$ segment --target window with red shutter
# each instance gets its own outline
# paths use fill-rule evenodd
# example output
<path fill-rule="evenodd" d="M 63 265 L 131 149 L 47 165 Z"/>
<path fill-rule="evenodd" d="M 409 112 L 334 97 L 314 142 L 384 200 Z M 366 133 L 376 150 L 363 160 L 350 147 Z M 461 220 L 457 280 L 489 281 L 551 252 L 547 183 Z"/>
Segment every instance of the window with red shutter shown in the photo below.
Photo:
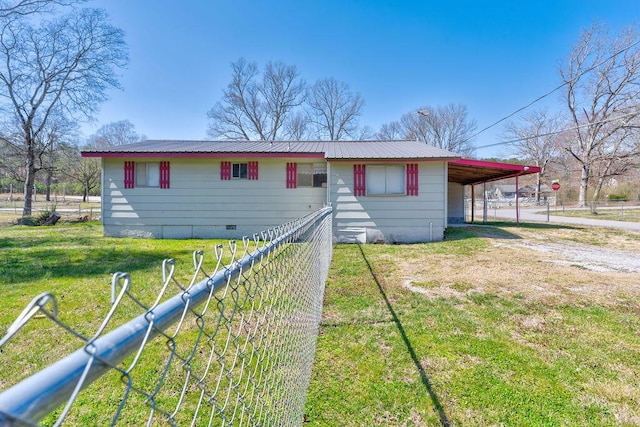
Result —
<path fill-rule="evenodd" d="M 418 179 L 419 175 L 418 170 L 419 172 L 418 164 L 406 164 L 406 194 L 409 196 L 418 196 Z"/>
<path fill-rule="evenodd" d="M 124 188 L 134 188 L 135 176 L 134 172 L 135 170 L 135 162 L 131 161 L 125 161 L 124 164 Z"/>
<path fill-rule="evenodd" d="M 287 163 L 286 168 L 286 188 L 297 188 L 297 163 Z"/>
<path fill-rule="evenodd" d="M 366 195 L 366 165 L 359 165 L 355 164 L 354 167 L 354 196 L 362 196 Z"/>

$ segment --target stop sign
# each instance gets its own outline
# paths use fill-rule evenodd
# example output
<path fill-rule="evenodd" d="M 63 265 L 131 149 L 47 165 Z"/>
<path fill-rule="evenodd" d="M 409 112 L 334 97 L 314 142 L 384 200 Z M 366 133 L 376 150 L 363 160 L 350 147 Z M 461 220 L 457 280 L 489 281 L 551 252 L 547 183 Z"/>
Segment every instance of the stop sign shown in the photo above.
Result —
<path fill-rule="evenodd" d="M 551 186 L 552 190 L 557 191 L 560 189 L 560 183 L 558 182 L 553 182 Z"/>

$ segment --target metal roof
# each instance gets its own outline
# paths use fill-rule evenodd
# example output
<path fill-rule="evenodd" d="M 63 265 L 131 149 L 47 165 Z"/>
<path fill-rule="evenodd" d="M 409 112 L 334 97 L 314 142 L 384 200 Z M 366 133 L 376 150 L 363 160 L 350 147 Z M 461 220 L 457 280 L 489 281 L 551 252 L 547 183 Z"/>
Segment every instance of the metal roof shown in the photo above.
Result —
<path fill-rule="evenodd" d="M 457 154 L 416 141 L 275 141 L 271 142 L 263 141 L 187 141 L 165 140 L 150 140 L 126 145 L 82 150 L 82 154 L 86 157 L 111 157 L 127 155 L 156 155 L 160 154 L 175 155 L 207 155 L 249 154 L 286 157 L 292 154 L 315 154 L 330 160 L 369 159 L 450 159 L 460 158 Z"/>
<path fill-rule="evenodd" d="M 462 158 L 449 161 L 448 166 L 448 181 L 468 185 L 494 181 L 513 177 L 536 173 L 541 169 L 537 167 L 518 164 L 514 164 L 467 159 Z"/>
<path fill-rule="evenodd" d="M 106 156 L 110 154 L 123 153 L 136 154 L 159 153 L 171 154 L 182 153 L 297 153 L 324 153 L 324 142 L 318 141 L 276 141 L 272 142 L 260 141 L 215 141 L 165 140 L 148 140 L 131 144 L 82 150 L 87 154 L 102 154 Z"/>
<path fill-rule="evenodd" d="M 460 158 L 457 154 L 421 142 L 401 140 L 390 141 L 216 141 L 155 140 L 150 140 L 132 144 L 83 150 L 81 154 L 85 157 L 270 157 L 283 158 L 290 157 L 325 158 L 330 161 L 353 160 L 448 160 L 448 181 L 466 185 L 492 181 L 539 172 L 537 167 Z"/>
<path fill-rule="evenodd" d="M 327 143 L 326 158 L 330 160 L 349 159 L 442 159 L 455 159 L 460 157 L 458 154 L 416 141 L 344 141 Z"/>

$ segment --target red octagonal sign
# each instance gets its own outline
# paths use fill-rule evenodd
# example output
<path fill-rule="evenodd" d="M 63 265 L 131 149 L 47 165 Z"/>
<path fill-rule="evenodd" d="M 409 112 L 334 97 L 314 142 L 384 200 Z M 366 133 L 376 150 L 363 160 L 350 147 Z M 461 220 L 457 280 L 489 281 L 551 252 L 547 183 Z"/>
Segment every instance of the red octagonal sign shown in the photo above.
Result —
<path fill-rule="evenodd" d="M 557 191 L 560 189 L 560 183 L 558 182 L 553 182 L 551 186 L 552 190 Z"/>

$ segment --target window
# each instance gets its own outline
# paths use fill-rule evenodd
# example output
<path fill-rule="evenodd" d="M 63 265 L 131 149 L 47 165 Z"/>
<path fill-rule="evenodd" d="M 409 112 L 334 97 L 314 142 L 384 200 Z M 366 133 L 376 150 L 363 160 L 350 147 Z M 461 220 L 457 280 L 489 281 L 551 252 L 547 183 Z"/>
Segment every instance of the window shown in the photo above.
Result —
<path fill-rule="evenodd" d="M 326 165 L 322 164 L 313 164 L 313 187 L 327 187 L 327 169 Z"/>
<path fill-rule="evenodd" d="M 165 161 L 161 162 L 134 162 L 128 161 L 124 163 L 124 182 L 125 188 L 144 187 L 151 187 L 170 188 L 170 162 Z"/>
<path fill-rule="evenodd" d="M 160 176 L 160 172 L 159 163 L 152 163 L 136 162 L 135 171 L 135 183 L 136 187 L 159 187 L 160 183 L 159 180 Z"/>
<path fill-rule="evenodd" d="M 310 187 L 326 187 L 327 179 L 327 169 L 325 164 L 293 163 L 287 163 L 286 178 L 287 188 Z"/>
<path fill-rule="evenodd" d="M 297 187 L 311 187 L 313 182 L 313 164 L 298 164 L 297 169 Z"/>
<path fill-rule="evenodd" d="M 405 195 L 405 165 L 368 165 L 366 171 L 366 195 Z"/>
<path fill-rule="evenodd" d="M 232 177 L 235 179 L 247 179 L 248 177 L 248 164 L 246 163 L 233 163 L 232 166 Z"/>
<path fill-rule="evenodd" d="M 244 163 L 239 163 L 221 162 L 221 180 L 237 179 L 258 180 L 258 161 L 252 161 Z"/>

